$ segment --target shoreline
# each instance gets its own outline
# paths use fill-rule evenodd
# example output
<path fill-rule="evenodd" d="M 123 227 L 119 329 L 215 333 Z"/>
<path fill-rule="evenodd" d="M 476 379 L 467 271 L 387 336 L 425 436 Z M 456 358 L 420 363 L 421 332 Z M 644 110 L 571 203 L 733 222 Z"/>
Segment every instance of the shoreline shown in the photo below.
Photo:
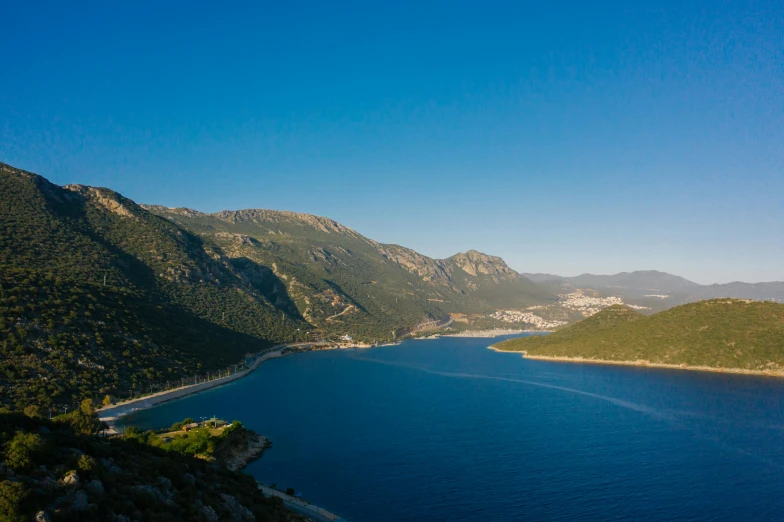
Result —
<path fill-rule="evenodd" d="M 106 433 L 110 435 L 122 433 L 118 428 L 120 419 L 136 411 L 146 409 L 173 400 L 185 397 L 221 386 L 240 379 L 251 373 L 263 362 L 270 359 L 284 356 L 282 347 L 275 351 L 269 351 L 258 357 L 250 367 L 246 369 L 225 377 L 176 388 L 102 407 L 96 410 L 99 420 L 106 423 L 108 427 Z"/>
<path fill-rule="evenodd" d="M 453 337 L 476 338 L 491 338 L 506 335 L 513 335 L 525 333 L 552 333 L 548 330 L 522 330 L 500 329 L 493 329 L 491 330 L 472 330 L 451 334 L 445 334 L 441 337 Z"/>
<path fill-rule="evenodd" d="M 283 357 L 294 352 L 285 349 L 294 348 L 309 348 L 315 351 L 322 350 L 345 349 L 365 349 L 380 346 L 395 346 L 400 343 L 392 343 L 376 345 L 361 343 L 335 343 L 305 342 L 273 346 L 268 349 L 254 361 L 252 365 L 246 369 L 228 376 L 175 388 L 101 407 L 95 410 L 99 419 L 107 424 L 106 434 L 113 435 L 122 433 L 118 426 L 120 419 L 133 412 L 150 408 L 160 404 L 206 391 L 240 379 L 250 374 L 263 362 L 269 359 Z"/>
<path fill-rule="evenodd" d="M 622 361 L 576 357 L 533 355 L 529 355 L 525 352 L 508 350 L 501 350 L 490 345 L 488 349 L 500 353 L 520 353 L 522 358 L 532 360 L 569 363 L 574 364 L 590 364 L 655 368 L 718 373 L 726 373 L 784 378 L 784 370 L 752 370 L 740 368 L 724 368 L 705 366 L 693 366 L 684 364 L 654 363 L 646 360 L 626 361 Z"/>
<path fill-rule="evenodd" d="M 120 419 L 135 411 L 146 409 L 167 402 L 219 387 L 242 378 L 250 374 L 263 362 L 270 359 L 282 357 L 288 354 L 285 350 L 289 348 L 320 346 L 321 343 L 304 342 L 279 345 L 266 349 L 248 368 L 227 376 L 211 380 L 179 387 L 145 396 L 127 400 L 96 409 L 99 420 L 106 423 L 108 427 L 105 433 L 112 435 L 122 433 L 117 427 Z"/>
<path fill-rule="evenodd" d="M 301 514 L 320 522 L 345 522 L 345 519 L 337 515 L 297 497 L 292 496 L 263 484 L 257 481 L 257 485 L 264 495 L 268 497 L 274 496 L 280 498 L 287 507 Z"/>

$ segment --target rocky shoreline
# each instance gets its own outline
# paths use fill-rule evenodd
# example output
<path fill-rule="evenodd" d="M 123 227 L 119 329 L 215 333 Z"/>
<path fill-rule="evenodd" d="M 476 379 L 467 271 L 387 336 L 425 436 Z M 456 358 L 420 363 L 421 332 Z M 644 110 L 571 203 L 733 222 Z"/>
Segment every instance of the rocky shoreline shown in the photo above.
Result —
<path fill-rule="evenodd" d="M 271 446 L 269 440 L 264 436 L 248 430 L 247 435 L 244 439 L 244 445 L 231 448 L 227 451 L 227 455 L 222 456 L 220 459 L 225 466 L 232 471 L 236 471 L 242 469 L 249 463 L 260 458 L 265 450 Z"/>

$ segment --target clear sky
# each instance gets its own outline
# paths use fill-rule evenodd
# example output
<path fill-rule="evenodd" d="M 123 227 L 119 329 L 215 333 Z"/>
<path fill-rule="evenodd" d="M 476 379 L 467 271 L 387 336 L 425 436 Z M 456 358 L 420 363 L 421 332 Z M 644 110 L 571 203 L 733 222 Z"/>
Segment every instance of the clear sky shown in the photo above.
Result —
<path fill-rule="evenodd" d="M 255 207 L 291 210 L 329 216 L 379 241 L 401 244 L 438 258 L 473 248 L 503 257 L 516 270 L 568 275 L 650 269 L 672 272 L 699 282 L 784 280 L 784 1 L 534 2 L 338 2 L 328 2 L 251 2 L 227 8 L 215 2 L 70 2 L 0 1 L 0 161 L 40 173 L 54 182 L 108 186 L 137 201 L 209 211 Z"/>

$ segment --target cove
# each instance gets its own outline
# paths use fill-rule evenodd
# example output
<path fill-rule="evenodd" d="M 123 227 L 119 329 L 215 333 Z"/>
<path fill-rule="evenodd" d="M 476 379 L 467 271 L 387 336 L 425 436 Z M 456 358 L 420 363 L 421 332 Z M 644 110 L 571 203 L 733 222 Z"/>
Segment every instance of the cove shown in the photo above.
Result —
<path fill-rule="evenodd" d="M 162 427 L 187 417 L 214 416 L 240 420 L 248 427 L 268 437 L 274 446 L 244 470 L 263 483 L 296 488 L 306 499 L 352 521 L 446 520 L 705 519 L 784 519 L 784 379 L 618 366 L 585 365 L 525 360 L 518 354 L 493 352 L 485 348 L 497 339 L 441 338 L 386 347 L 302 353 L 267 361 L 249 376 L 229 385 L 134 413 L 125 422 L 143 428 Z"/>

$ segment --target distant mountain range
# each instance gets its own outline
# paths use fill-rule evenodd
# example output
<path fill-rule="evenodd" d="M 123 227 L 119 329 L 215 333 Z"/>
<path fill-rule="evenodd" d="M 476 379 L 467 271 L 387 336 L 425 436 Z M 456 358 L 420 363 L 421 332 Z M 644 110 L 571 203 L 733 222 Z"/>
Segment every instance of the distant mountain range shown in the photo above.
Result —
<path fill-rule="evenodd" d="M 784 282 L 747 283 L 737 282 L 723 284 L 701 285 L 676 275 L 655 271 L 636 271 L 607 275 L 584 274 L 577 276 L 569 277 L 540 273 L 527 273 L 521 274 L 536 283 L 563 283 L 579 288 L 588 288 L 632 299 L 637 299 L 653 296 L 667 296 L 658 298 L 671 305 L 713 298 L 726 297 L 784 302 Z"/>

